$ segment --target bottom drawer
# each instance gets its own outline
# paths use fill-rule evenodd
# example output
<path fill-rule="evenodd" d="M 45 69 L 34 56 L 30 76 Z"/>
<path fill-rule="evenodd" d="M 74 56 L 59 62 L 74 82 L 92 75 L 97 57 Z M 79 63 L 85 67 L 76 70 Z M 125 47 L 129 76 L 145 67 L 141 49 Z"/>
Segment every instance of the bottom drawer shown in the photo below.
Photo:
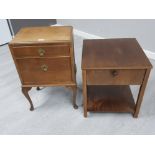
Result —
<path fill-rule="evenodd" d="M 70 58 L 40 58 L 36 59 L 30 58 L 32 59 L 16 59 L 19 71 L 20 72 L 23 84 L 52 84 L 57 83 L 70 82 L 72 81 L 71 70 L 71 62 Z"/>

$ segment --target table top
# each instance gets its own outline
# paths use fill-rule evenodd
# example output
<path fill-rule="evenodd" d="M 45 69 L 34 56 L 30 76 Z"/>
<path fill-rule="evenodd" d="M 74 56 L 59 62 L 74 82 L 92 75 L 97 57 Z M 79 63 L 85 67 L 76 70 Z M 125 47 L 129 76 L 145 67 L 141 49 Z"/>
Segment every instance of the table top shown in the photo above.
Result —
<path fill-rule="evenodd" d="M 143 51 L 137 40 L 134 38 L 120 38 L 118 39 L 100 39 L 84 40 L 83 45 L 82 64 L 82 69 L 138 69 L 151 68 L 152 66 L 149 60 Z"/>
<path fill-rule="evenodd" d="M 70 26 L 48 26 L 46 27 L 29 27 L 23 28 L 18 32 L 10 43 L 10 44 L 14 44 L 33 43 L 41 43 L 62 42 L 70 42 L 72 39 L 72 32 L 73 28 Z"/>

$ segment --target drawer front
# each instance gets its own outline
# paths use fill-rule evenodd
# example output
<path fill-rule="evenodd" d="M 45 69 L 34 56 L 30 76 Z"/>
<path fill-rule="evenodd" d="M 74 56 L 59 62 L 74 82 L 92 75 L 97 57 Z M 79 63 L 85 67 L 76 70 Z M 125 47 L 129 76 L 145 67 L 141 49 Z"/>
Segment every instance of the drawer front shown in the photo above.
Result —
<path fill-rule="evenodd" d="M 87 70 L 87 84 L 90 85 L 127 85 L 131 84 L 136 85 L 142 84 L 143 78 L 144 78 L 145 70 L 139 70 L 136 69 L 132 70 Z"/>
<path fill-rule="evenodd" d="M 60 84 L 66 82 L 70 82 L 72 81 L 71 70 L 71 62 L 70 58 L 39 58 L 33 59 L 19 59 L 15 60 L 17 61 L 18 68 L 22 78 L 23 84 L 56 84 L 56 83 Z"/>
<path fill-rule="evenodd" d="M 27 46 L 17 47 L 13 47 L 13 53 L 16 59 L 17 58 L 25 58 L 30 57 L 28 58 L 39 57 L 57 57 L 66 56 L 70 56 L 70 49 L 69 45 L 53 45 L 49 46 Z"/>

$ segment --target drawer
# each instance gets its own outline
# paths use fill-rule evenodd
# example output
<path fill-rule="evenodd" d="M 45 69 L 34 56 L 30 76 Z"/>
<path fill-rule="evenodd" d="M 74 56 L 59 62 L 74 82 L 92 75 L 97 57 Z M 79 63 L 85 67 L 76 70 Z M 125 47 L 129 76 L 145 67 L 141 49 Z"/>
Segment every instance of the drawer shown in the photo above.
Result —
<path fill-rule="evenodd" d="M 13 47 L 13 53 L 16 58 L 22 58 L 31 57 L 29 58 L 38 57 L 57 57 L 66 56 L 70 56 L 70 46 L 68 45 L 53 45 L 49 46 L 27 46 Z"/>
<path fill-rule="evenodd" d="M 143 78 L 144 78 L 145 70 L 134 69 L 132 70 L 125 69 L 123 70 L 87 70 L 87 84 L 90 85 L 133 85 L 138 85 L 142 84 Z"/>
<path fill-rule="evenodd" d="M 60 84 L 66 82 L 70 82 L 72 81 L 71 70 L 71 62 L 70 58 L 35 58 L 37 59 L 32 58 L 30 59 L 16 59 L 19 71 L 20 72 L 23 84 L 54 84 L 58 83 Z"/>

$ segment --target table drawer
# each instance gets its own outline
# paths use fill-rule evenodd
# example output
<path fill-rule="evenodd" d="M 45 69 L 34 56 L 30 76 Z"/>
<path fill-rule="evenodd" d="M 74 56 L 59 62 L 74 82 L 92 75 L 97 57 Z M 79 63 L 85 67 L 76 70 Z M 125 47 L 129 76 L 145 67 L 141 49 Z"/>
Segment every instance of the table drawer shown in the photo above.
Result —
<path fill-rule="evenodd" d="M 143 78 L 144 78 L 145 70 L 141 70 L 137 69 L 129 70 L 126 69 L 122 70 L 87 70 L 87 84 L 90 85 L 127 85 L 132 84 L 136 85 L 142 84 Z"/>
<path fill-rule="evenodd" d="M 31 57 L 29 58 L 34 57 L 55 57 L 66 56 L 70 56 L 70 49 L 68 45 L 53 45 L 49 46 L 27 46 L 17 47 L 13 47 L 13 53 L 16 58 Z"/>
<path fill-rule="evenodd" d="M 72 81 L 71 70 L 71 62 L 70 58 L 35 58 L 37 59 L 32 58 L 30 59 L 19 59 L 15 60 L 17 61 L 18 68 L 22 78 L 23 84 L 47 84 L 60 83 Z"/>

